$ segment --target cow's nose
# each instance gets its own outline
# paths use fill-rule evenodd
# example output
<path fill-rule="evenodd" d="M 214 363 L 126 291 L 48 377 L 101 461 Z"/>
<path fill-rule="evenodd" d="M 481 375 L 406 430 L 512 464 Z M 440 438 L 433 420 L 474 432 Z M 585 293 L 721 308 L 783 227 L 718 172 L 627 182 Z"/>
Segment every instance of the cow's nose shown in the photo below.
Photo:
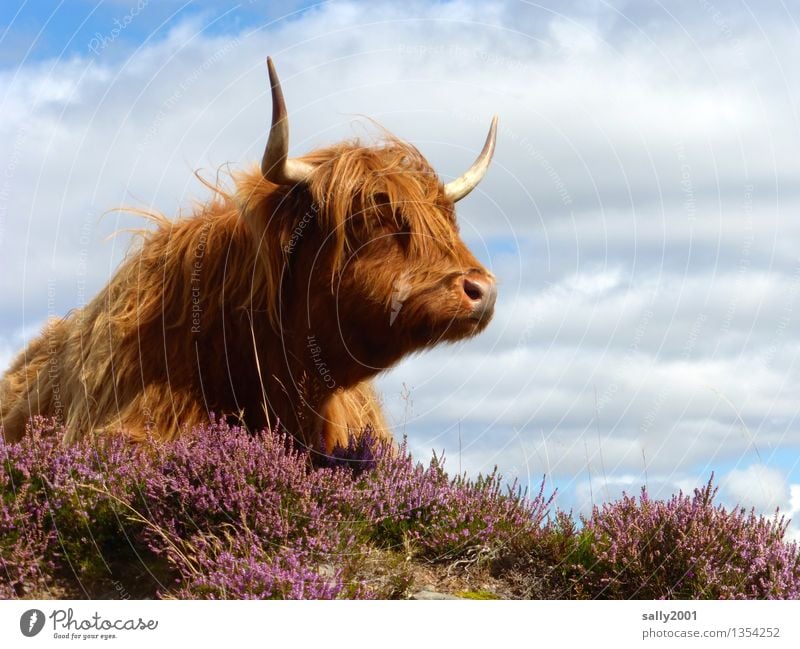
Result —
<path fill-rule="evenodd" d="M 485 274 L 470 273 L 462 278 L 462 285 L 464 294 L 467 302 L 472 310 L 472 315 L 478 318 L 483 318 L 492 315 L 497 295 L 496 283 L 494 279 Z"/>

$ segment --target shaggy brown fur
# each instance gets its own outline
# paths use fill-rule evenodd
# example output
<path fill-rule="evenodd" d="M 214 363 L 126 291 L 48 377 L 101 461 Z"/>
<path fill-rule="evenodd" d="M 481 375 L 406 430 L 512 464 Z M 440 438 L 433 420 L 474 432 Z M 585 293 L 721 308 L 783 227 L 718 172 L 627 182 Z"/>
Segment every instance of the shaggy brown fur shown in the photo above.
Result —
<path fill-rule="evenodd" d="M 290 187 L 273 185 L 256 169 L 235 175 L 235 192 L 214 186 L 212 199 L 192 216 L 173 221 L 151 214 L 157 228 L 146 232 L 108 284 L 86 307 L 54 322 L 19 355 L 0 383 L 0 419 L 6 440 L 20 440 L 31 415 L 53 416 L 67 425 L 67 441 L 89 434 L 120 431 L 138 440 L 150 433 L 169 439 L 186 427 L 207 421 L 211 412 L 239 421 L 253 430 L 279 423 L 303 443 L 323 453 L 346 440 L 347 432 L 369 424 L 388 437 L 388 429 L 370 379 L 408 354 L 441 341 L 455 341 L 483 330 L 491 313 L 477 319 L 465 303 L 463 276 L 493 279 L 459 239 L 453 205 L 445 198 L 442 185 L 418 150 L 391 137 L 386 142 L 368 148 L 354 141 L 315 151 L 303 159 L 318 165 L 307 184 Z"/>

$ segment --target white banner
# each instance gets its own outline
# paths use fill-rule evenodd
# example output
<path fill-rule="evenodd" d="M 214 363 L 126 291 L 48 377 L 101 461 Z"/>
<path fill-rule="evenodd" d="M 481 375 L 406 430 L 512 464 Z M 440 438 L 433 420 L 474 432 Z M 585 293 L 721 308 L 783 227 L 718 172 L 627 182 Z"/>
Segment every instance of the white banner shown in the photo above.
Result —
<path fill-rule="evenodd" d="M 0 647 L 135 647 L 162 646 L 187 647 L 267 647 L 318 647 L 322 649 L 365 647 L 400 647 L 411 649 L 440 645 L 444 647 L 501 647 L 511 643 L 540 647 L 548 644 L 619 648 L 649 646 L 731 646 L 800 647 L 800 602 L 706 602 L 598 601 L 594 602 L 538 601 L 343 601 L 269 602 L 149 601 L 0 601 Z"/>

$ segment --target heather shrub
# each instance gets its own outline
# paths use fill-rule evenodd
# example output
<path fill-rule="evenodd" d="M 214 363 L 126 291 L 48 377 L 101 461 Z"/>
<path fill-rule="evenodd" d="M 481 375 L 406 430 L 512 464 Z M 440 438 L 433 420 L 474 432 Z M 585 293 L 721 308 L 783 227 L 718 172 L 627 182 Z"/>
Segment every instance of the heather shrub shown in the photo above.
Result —
<path fill-rule="evenodd" d="M 609 598 L 703 598 L 707 599 L 734 598 L 800 598 L 800 558 L 796 544 L 783 541 L 789 521 L 775 516 L 772 520 L 741 509 L 729 510 L 712 502 L 717 492 L 710 481 L 691 496 L 680 493 L 667 501 L 652 501 L 644 487 L 639 498 L 625 495 L 618 501 L 595 508 L 584 525 L 593 538 L 591 551 L 597 564 L 592 567 L 594 596 Z"/>
<path fill-rule="evenodd" d="M 706 597 L 800 597 L 800 571 L 797 546 L 783 542 L 787 522 L 714 506 L 711 483 L 690 497 L 681 494 L 665 502 L 650 500 L 646 492 L 601 507 L 579 522 L 564 512 L 550 512 L 552 497 L 544 495 L 544 481 L 533 498 L 513 484 L 507 487 L 496 470 L 479 478 L 449 477 L 436 455 L 426 466 L 413 460 L 406 449 L 377 444 L 367 435 L 336 451 L 324 466 L 313 466 L 307 454 L 295 448 L 291 440 L 272 432 L 254 434 L 215 420 L 172 441 L 132 445 L 119 436 L 61 446 L 62 430 L 40 419 L 22 442 L 0 446 L 0 597 L 96 597 L 119 596 L 183 598 L 337 598 L 403 596 L 413 583 L 412 560 L 449 571 L 484 569 L 505 580 L 510 592 L 523 597 Z M 378 556 L 383 560 L 382 579 L 371 579 L 366 566 Z"/>
<path fill-rule="evenodd" d="M 368 520 L 372 539 L 389 547 L 409 547 L 420 556 L 436 561 L 449 561 L 492 556 L 517 536 L 535 534 L 553 499 L 543 497 L 544 480 L 536 497 L 530 499 L 514 484 L 504 488 L 502 479 L 496 469 L 490 474 L 471 480 L 462 475 L 452 479 L 445 473 L 442 460 L 434 456 L 428 467 L 415 463 L 403 448 L 395 457 L 384 455 L 373 472 L 367 473 L 359 486 L 356 508 Z"/>
<path fill-rule="evenodd" d="M 85 444 L 64 448 L 58 443 L 63 431 L 44 421 L 37 421 L 24 444 L 0 444 L 2 507 L 0 514 L 0 567 L 7 578 L 0 582 L 0 591 L 6 596 L 44 596 L 53 584 L 52 573 L 71 573 L 77 576 L 75 589 L 78 594 L 88 594 L 80 580 L 92 580 L 110 571 L 104 556 L 121 559 L 130 545 L 123 538 L 117 503 L 126 500 L 133 484 L 130 478 L 135 474 L 131 462 L 137 451 L 129 448 L 126 454 L 119 454 L 119 439 L 106 446 Z M 116 492 L 118 500 L 111 500 L 103 494 Z"/>
<path fill-rule="evenodd" d="M 212 422 L 208 426 L 188 432 L 175 441 L 153 444 L 152 466 L 159 468 L 143 484 L 141 508 L 147 519 L 156 522 L 164 534 L 184 539 L 231 527 L 248 531 L 257 536 L 263 544 L 276 546 L 297 542 L 327 553 L 338 549 L 338 515 L 314 497 L 317 492 L 332 490 L 331 471 L 311 471 L 305 456 L 296 450 L 285 436 L 271 433 L 252 435 L 221 422 Z"/>
<path fill-rule="evenodd" d="M 235 536 L 201 535 L 193 538 L 190 556 L 172 549 L 173 558 L 184 578 L 170 596 L 185 599 L 335 599 L 344 589 L 341 568 L 325 573 L 324 566 L 317 565 L 308 554 L 293 547 L 282 546 L 268 547 L 256 534 L 244 532 Z M 182 544 L 185 550 L 189 550 L 189 544 Z"/>
<path fill-rule="evenodd" d="M 330 454 L 321 458 L 321 464 L 330 468 L 349 468 L 356 477 L 366 471 L 373 470 L 378 464 L 381 457 L 391 455 L 393 451 L 392 445 L 375 434 L 372 428 L 368 426 L 360 435 L 350 435 L 346 446 L 336 445 Z"/>
<path fill-rule="evenodd" d="M 4 597 L 43 595 L 55 581 L 68 583 L 67 591 L 74 596 L 96 596 L 109 588 L 108 582 L 131 578 L 130 572 L 119 564 L 134 564 L 149 580 L 149 595 L 182 596 L 198 593 L 220 597 L 278 597 L 335 595 L 341 587 L 338 572 L 314 586 L 300 566 L 313 566 L 331 557 L 341 556 L 349 537 L 337 511 L 329 506 L 333 498 L 314 499 L 315 491 L 329 491 L 342 485 L 332 471 L 310 471 L 306 459 L 278 434 L 253 435 L 219 422 L 188 432 L 173 442 L 133 446 L 117 436 L 96 444 L 85 441 L 63 448 L 58 441 L 62 433 L 40 422 L 31 435 L 18 444 L 0 444 L 3 461 L 0 542 L 1 555 L 0 594 Z M 253 577 L 242 576 L 246 561 L 257 567 Z M 291 586 L 295 568 L 295 582 L 309 585 L 304 589 Z M 223 584 L 225 572 L 230 572 L 230 584 Z M 206 571 L 206 581 L 197 577 Z"/>
<path fill-rule="evenodd" d="M 591 584 L 593 577 L 592 569 L 598 565 L 592 551 L 593 537 L 571 514 L 563 511 L 557 511 L 546 520 L 535 534 L 517 536 L 491 564 L 492 573 L 507 583 L 514 597 L 524 599 L 586 599 L 592 596 Z"/>

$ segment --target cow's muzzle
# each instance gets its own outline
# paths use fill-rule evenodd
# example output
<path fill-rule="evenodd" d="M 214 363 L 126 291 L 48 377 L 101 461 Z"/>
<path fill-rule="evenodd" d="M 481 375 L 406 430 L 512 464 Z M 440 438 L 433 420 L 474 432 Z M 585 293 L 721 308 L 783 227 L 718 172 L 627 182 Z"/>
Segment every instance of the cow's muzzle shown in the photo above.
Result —
<path fill-rule="evenodd" d="M 496 281 L 491 275 L 481 271 L 470 271 L 461 278 L 460 282 L 463 292 L 463 300 L 465 305 L 469 310 L 470 318 L 481 321 L 490 319 L 493 314 L 497 295 Z"/>

